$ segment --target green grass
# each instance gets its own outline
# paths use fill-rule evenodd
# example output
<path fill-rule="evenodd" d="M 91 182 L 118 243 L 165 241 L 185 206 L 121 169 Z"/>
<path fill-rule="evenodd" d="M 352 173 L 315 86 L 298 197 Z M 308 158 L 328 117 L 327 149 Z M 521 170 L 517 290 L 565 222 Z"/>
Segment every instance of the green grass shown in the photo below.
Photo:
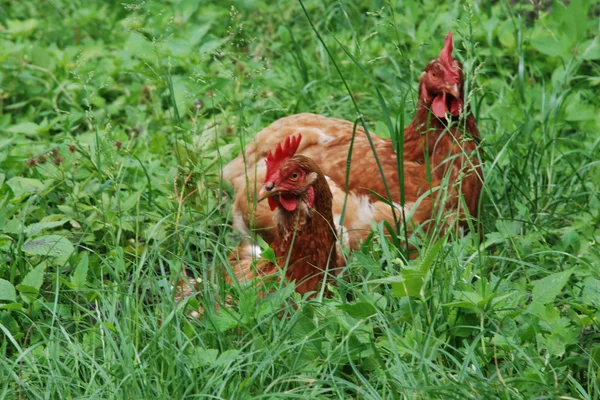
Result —
<path fill-rule="evenodd" d="M 562 3 L 474 2 L 303 1 L 306 15 L 299 2 L 233 1 L 122 2 L 53 0 L 42 2 L 8 0 L 0 8 L 0 398 L 503 398 L 600 398 L 600 112 L 600 34 L 599 3 L 590 1 Z M 482 206 L 483 233 L 448 239 L 419 237 L 421 258 L 408 262 L 377 226 L 371 240 L 348 256 L 348 266 L 331 299 L 301 300 L 288 285 L 259 300 L 253 284 L 230 287 L 223 282 L 228 254 L 241 238 L 230 228 L 231 190 L 219 180 L 221 167 L 258 131 L 281 116 L 308 111 L 355 121 L 360 113 L 370 130 L 386 138 L 396 134 L 413 118 L 418 78 L 426 63 L 438 55 L 447 30 L 455 31 L 455 54 L 467 67 L 469 100 L 482 134 L 485 184 Z M 186 269 L 201 279 L 199 300 L 176 304 L 170 283 Z M 200 304 L 207 310 L 203 319 L 194 321 L 186 312 Z M 228 294 L 238 305 L 214 311 Z M 401 276 L 411 282 L 411 297 L 403 296 Z"/>

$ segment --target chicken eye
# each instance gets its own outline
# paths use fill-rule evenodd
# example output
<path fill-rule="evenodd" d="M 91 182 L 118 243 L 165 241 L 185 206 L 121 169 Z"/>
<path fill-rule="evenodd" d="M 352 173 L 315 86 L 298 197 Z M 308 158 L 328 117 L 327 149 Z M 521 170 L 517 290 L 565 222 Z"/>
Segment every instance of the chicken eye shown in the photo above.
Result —
<path fill-rule="evenodd" d="M 299 174 L 295 172 L 291 175 L 290 179 L 293 181 L 297 181 L 299 177 Z"/>
<path fill-rule="evenodd" d="M 437 80 L 438 78 L 437 74 L 435 72 L 431 72 L 431 75 L 432 79 Z"/>

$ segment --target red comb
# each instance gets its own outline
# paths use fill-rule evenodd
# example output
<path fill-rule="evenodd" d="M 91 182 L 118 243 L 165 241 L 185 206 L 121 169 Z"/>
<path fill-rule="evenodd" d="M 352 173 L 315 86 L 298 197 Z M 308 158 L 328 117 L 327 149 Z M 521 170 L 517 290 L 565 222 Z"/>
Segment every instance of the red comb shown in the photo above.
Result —
<path fill-rule="evenodd" d="M 278 143 L 274 152 L 272 151 L 269 152 L 266 159 L 267 173 L 267 178 L 274 172 L 278 170 L 281 165 L 295 154 L 298 147 L 303 136 L 299 133 L 298 135 L 294 136 L 289 136 L 285 139 L 284 144 Z"/>
<path fill-rule="evenodd" d="M 445 39 L 445 43 L 443 48 L 440 54 L 439 59 L 444 66 L 457 82 L 459 78 L 459 74 L 454 64 L 454 60 L 452 57 L 453 46 L 452 39 L 452 33 L 449 31 Z"/>

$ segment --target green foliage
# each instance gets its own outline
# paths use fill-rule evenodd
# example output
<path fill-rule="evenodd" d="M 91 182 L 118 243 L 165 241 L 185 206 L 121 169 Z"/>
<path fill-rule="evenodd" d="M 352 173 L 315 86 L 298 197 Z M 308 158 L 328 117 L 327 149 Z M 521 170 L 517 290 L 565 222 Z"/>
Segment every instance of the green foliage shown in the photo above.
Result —
<path fill-rule="evenodd" d="M 600 132 L 598 3 L 590 1 L 549 2 L 317 1 L 290 2 L 173 0 L 162 2 L 63 1 L 27 2 L 8 0 L 0 9 L 0 397 L 47 398 L 186 398 L 201 394 L 217 398 L 286 397 L 335 398 L 598 398 L 600 394 L 600 248 Z M 305 110 L 355 121 L 358 115 L 378 135 L 395 138 L 414 114 L 417 82 L 425 65 L 438 54 L 446 31 L 455 31 L 455 54 L 465 65 L 468 99 L 482 134 L 486 177 L 482 205 L 482 234 L 427 236 L 418 231 L 410 240 L 420 257 L 407 261 L 398 247 L 403 239 L 384 235 L 384 225 L 374 227 L 372 237 L 352 254 L 329 299 L 301 299 L 290 284 L 273 281 L 225 284 L 229 252 L 241 239 L 231 229 L 231 190 L 220 178 L 220 170 L 258 130 L 280 117 Z M 197 296 L 175 303 L 172 284 L 186 272 L 198 279 Z M 188 314 L 202 306 L 205 315 L 197 321 Z"/>

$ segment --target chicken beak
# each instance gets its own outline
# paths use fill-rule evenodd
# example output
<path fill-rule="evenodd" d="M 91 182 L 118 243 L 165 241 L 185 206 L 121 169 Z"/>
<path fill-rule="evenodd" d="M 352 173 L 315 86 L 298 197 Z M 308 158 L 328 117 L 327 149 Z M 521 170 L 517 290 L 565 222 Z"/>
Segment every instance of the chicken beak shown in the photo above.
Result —
<path fill-rule="evenodd" d="M 278 190 L 274 190 L 275 186 L 273 182 L 266 182 L 261 188 L 259 192 L 258 193 L 258 198 L 257 202 L 260 202 L 269 197 L 272 197 L 280 193 L 279 192 Z"/>
<path fill-rule="evenodd" d="M 445 91 L 448 94 L 458 99 L 460 99 L 460 94 L 459 90 L 458 85 L 456 82 L 455 84 L 449 85 L 446 86 Z"/>

